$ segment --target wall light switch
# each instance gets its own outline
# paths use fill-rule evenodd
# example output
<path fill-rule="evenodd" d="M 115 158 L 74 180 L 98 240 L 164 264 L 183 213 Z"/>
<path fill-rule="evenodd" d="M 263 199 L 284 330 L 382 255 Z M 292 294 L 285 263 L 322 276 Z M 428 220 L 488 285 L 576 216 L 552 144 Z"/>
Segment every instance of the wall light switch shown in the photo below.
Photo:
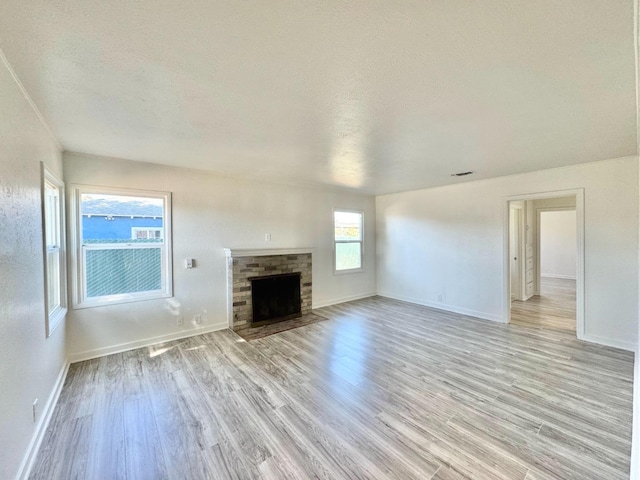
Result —
<path fill-rule="evenodd" d="M 270 233 L 266 233 L 265 236 L 265 241 L 271 241 L 271 235 Z"/>
<path fill-rule="evenodd" d="M 185 268 L 189 269 L 194 268 L 195 261 L 191 258 L 187 258 L 186 260 L 185 258 Z"/>

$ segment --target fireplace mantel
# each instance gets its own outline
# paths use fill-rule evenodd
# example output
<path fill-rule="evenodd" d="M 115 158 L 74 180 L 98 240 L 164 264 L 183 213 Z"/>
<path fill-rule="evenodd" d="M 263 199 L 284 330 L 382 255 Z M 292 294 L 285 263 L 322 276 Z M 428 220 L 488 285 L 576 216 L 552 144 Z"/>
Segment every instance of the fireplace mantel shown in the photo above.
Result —
<path fill-rule="evenodd" d="M 289 255 L 300 254 L 313 253 L 314 249 L 312 248 L 253 248 L 249 249 L 245 248 L 224 248 L 226 256 L 231 258 L 278 255 Z"/>

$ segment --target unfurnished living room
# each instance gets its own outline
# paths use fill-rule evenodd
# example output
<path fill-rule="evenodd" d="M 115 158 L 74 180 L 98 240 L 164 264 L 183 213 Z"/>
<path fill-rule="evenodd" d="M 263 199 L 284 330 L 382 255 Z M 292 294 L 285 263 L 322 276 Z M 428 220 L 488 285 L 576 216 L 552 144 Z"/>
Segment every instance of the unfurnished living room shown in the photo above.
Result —
<path fill-rule="evenodd" d="M 0 8 L 0 479 L 248 479 L 593 480 L 640 479 L 639 294 L 638 1 L 634 0 L 483 1 L 204 1 L 2 0 Z"/>

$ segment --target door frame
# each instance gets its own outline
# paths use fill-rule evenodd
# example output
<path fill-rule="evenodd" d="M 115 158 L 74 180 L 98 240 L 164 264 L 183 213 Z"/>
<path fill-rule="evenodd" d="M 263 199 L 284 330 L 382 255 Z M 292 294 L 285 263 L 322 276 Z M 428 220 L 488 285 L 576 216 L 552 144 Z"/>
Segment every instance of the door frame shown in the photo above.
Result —
<path fill-rule="evenodd" d="M 579 340 L 584 340 L 585 332 L 585 301 L 584 256 L 584 241 L 585 237 L 584 230 L 584 188 L 530 193 L 503 197 L 503 323 L 511 323 L 510 272 L 509 233 L 510 202 L 521 200 L 537 200 L 570 196 L 575 196 L 576 202 L 576 235 L 577 239 L 576 252 L 576 335 Z M 539 256 L 539 252 L 535 253 Z"/>

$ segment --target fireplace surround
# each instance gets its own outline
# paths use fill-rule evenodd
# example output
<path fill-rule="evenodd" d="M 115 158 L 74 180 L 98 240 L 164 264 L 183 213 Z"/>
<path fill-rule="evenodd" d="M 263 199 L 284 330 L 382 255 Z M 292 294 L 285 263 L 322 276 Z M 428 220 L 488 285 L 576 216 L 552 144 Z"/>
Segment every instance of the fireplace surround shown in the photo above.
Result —
<path fill-rule="evenodd" d="M 311 313 L 312 299 L 312 248 L 271 249 L 236 249 L 226 248 L 225 252 L 227 259 L 227 315 L 230 328 L 236 330 L 249 327 L 253 318 L 252 286 L 250 281 L 257 278 L 300 273 L 300 315 Z"/>
<path fill-rule="evenodd" d="M 250 278 L 252 297 L 252 314 L 251 327 L 273 323 L 301 316 L 301 272 L 296 272 Z"/>

